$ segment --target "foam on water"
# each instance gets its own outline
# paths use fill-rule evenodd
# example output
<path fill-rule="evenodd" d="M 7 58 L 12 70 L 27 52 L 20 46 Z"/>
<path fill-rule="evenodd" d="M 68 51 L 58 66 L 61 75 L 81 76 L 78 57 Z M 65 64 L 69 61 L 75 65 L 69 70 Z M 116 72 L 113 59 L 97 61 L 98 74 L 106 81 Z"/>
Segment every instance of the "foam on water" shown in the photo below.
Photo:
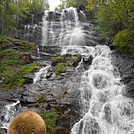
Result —
<path fill-rule="evenodd" d="M 9 104 L 5 106 L 4 105 L 3 112 L 2 111 L 3 115 L 2 125 L 4 125 L 0 128 L 4 128 L 7 129 L 9 125 L 9 124 L 14 117 L 14 115 L 16 111 L 16 106 L 20 104 L 20 102 L 18 99 L 16 102 Z"/>
<path fill-rule="evenodd" d="M 94 50 L 94 52 L 90 53 L 93 57 L 93 61 L 91 65 L 88 70 L 83 73 L 81 82 L 81 86 L 79 90 L 81 91 L 81 111 L 82 119 L 74 125 L 71 131 L 71 134 L 133 134 L 134 132 L 134 101 L 131 99 L 124 97 L 122 93 L 124 92 L 125 87 L 121 82 L 120 84 L 120 79 L 121 79 L 117 69 L 111 64 L 111 53 L 110 49 L 106 46 L 96 46 Z"/>
<path fill-rule="evenodd" d="M 48 69 L 49 69 L 50 65 L 49 65 L 45 67 L 40 69 L 38 73 L 37 71 L 35 74 L 35 77 L 33 81 L 33 84 L 37 84 L 35 83 L 41 79 L 42 78 L 40 78 L 42 74 L 44 78 L 46 77 Z"/>

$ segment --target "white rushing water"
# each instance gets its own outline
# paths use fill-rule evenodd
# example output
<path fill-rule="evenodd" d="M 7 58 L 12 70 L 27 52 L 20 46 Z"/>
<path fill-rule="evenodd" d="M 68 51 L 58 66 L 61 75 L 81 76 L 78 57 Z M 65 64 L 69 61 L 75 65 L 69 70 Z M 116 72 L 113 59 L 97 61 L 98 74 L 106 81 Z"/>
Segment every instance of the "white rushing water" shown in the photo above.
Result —
<path fill-rule="evenodd" d="M 9 124 L 14 117 L 14 115 L 16 111 L 16 107 L 20 102 L 18 99 L 16 102 L 9 104 L 5 106 L 4 106 L 3 110 L 2 114 L 3 112 L 3 118 L 2 125 L 4 125 L 0 128 L 3 128 L 8 129 L 6 128 L 10 125 Z"/>
<path fill-rule="evenodd" d="M 121 79 L 118 71 L 111 63 L 111 52 L 108 46 L 96 46 L 93 51 L 89 52 L 89 55 L 92 55 L 93 59 L 93 61 L 91 65 L 88 70 L 84 72 L 82 76 L 81 85 L 79 89 L 81 93 L 81 113 L 80 113 L 83 117 L 74 125 L 71 131 L 71 134 L 134 134 L 134 101 L 131 99 L 124 97 L 122 93 L 124 92 L 125 86 L 124 85 L 120 83 L 120 78 Z"/>
<path fill-rule="evenodd" d="M 53 19 L 58 12 L 51 12 L 46 11 L 44 16 L 43 19 L 43 23 L 42 34 L 43 32 L 42 41 L 42 46 L 55 46 L 78 45 L 84 45 L 84 37 L 85 35 L 84 30 L 80 29 L 82 28 L 80 25 L 79 16 L 76 8 L 74 8 L 70 7 L 62 11 L 61 16 L 59 20 L 59 22 L 57 22 Z M 84 17 L 86 16 L 84 14 L 81 10 L 80 14 Z M 50 16 L 51 20 L 48 19 Z"/>
<path fill-rule="evenodd" d="M 38 73 L 37 71 L 35 74 L 35 77 L 33 81 L 33 84 L 37 84 L 35 83 L 41 79 L 42 78 L 40 78 L 42 74 L 44 79 L 45 78 L 47 74 L 48 68 L 49 70 L 50 65 L 49 65 L 45 67 L 40 69 Z"/>
<path fill-rule="evenodd" d="M 48 23 L 47 19 L 48 15 L 48 11 L 47 10 L 44 12 L 43 21 L 42 34 L 42 44 L 41 45 L 43 46 L 47 44 L 48 32 Z"/>
<path fill-rule="evenodd" d="M 120 82 L 121 78 L 117 68 L 114 67 L 111 62 L 111 51 L 109 47 L 104 45 L 100 45 L 95 41 L 99 38 L 95 35 L 93 35 L 89 29 L 92 28 L 92 24 L 88 24 L 79 22 L 79 16 L 77 10 L 74 8 L 69 8 L 62 11 L 61 17 L 58 23 L 52 19 L 48 21 L 49 13 L 47 10 L 43 18 L 43 27 L 42 29 L 43 33 L 42 46 L 61 46 L 62 50 L 61 54 L 69 53 L 74 54 L 79 53 L 83 56 L 87 57 L 91 56 L 93 58 L 92 63 L 89 67 L 88 70 L 83 72 L 81 80 L 80 88 L 78 89 L 81 93 L 81 97 L 80 99 L 81 103 L 80 108 L 80 117 L 83 117 L 79 121 L 75 123 L 71 130 L 71 134 L 134 134 L 134 101 L 131 99 L 124 96 L 123 97 L 123 93 L 125 89 L 125 85 Z M 42 74 L 45 78 L 49 67 L 48 65 L 44 68 L 40 69 L 36 76 L 34 80 L 34 84 L 39 81 Z M 80 12 L 84 17 L 84 13 L 80 11 Z M 55 15 L 55 12 L 51 13 L 51 14 Z M 87 28 L 89 30 L 83 30 Z"/>

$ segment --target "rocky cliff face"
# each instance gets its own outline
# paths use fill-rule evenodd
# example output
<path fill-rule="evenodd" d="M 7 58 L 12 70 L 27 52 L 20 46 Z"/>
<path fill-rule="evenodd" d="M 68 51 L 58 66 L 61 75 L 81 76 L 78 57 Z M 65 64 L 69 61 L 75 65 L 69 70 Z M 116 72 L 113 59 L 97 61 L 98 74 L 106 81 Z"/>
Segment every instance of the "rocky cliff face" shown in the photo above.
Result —
<path fill-rule="evenodd" d="M 29 75 L 25 76 L 26 81 L 22 88 L 15 88 L 9 91 L 5 91 L 1 89 L 0 96 L 0 127 L 3 126 L 3 123 L 9 123 L 12 118 L 20 112 L 30 110 L 35 111 L 41 113 L 46 112 L 50 112 L 53 107 L 56 111 L 57 116 L 56 125 L 56 134 L 68 134 L 73 125 L 82 117 L 80 108 L 81 102 L 81 97 L 80 90 L 78 90 L 80 86 L 81 78 L 82 73 L 88 70 L 93 60 L 93 56 L 90 54 L 96 45 L 107 45 L 108 41 L 105 39 L 100 39 L 101 36 L 97 34 L 94 30 L 95 24 L 91 21 L 87 22 L 85 17 L 81 11 L 72 9 L 68 9 L 61 12 L 45 12 L 45 16 L 43 18 L 44 12 L 37 15 L 30 15 L 26 21 L 21 23 L 22 25 L 17 31 L 16 37 L 20 39 L 29 41 L 34 43 L 36 47 L 36 54 L 32 55 L 32 59 L 36 62 L 41 64 L 41 66 L 36 73 L 32 73 Z M 134 71 L 133 66 L 133 59 L 123 55 L 118 52 L 114 51 L 112 53 L 112 64 L 116 66 L 120 73 L 122 78 L 121 82 L 126 85 L 126 89 L 124 95 L 133 97 L 133 85 L 134 81 L 133 74 Z M 58 75 L 54 72 L 54 65 L 52 65 L 51 59 L 66 53 L 77 54 L 81 53 L 82 56 L 79 62 L 73 66 L 66 66 L 66 72 L 62 73 Z M 5 128 L 1 128 L 0 133 L 4 134 L 6 130 Z M 88 91 L 85 97 L 90 96 Z M 98 51 L 95 55 L 99 54 L 99 49 Z M 6 115 L 6 118 L 3 116 Z"/>
<path fill-rule="evenodd" d="M 134 59 L 130 56 L 126 55 L 123 53 L 117 50 L 116 49 L 113 53 L 113 63 L 118 69 L 120 73 L 122 80 L 121 78 L 121 82 L 125 85 L 124 95 L 128 97 L 132 97 L 133 99 L 134 95 L 134 76 L 133 78 L 134 70 Z"/>

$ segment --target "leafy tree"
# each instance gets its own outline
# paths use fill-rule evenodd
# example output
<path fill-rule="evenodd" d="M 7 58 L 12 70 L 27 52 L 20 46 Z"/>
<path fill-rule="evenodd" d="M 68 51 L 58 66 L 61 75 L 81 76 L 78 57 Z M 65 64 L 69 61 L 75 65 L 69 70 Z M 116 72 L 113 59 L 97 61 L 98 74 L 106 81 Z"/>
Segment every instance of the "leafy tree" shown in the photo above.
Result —
<path fill-rule="evenodd" d="M 1 23 L 0 28 L 0 34 L 3 34 L 7 32 L 15 25 L 19 23 L 19 21 L 26 18 L 27 14 L 32 13 L 36 13 L 46 10 L 44 9 L 49 9 L 49 5 L 47 1 L 47 0 L 44 3 L 44 0 L 0 0 L 0 25 Z"/>
<path fill-rule="evenodd" d="M 0 3 L 0 21 L 1 23 L 0 30 L 1 28 L 0 33 L 3 34 L 12 27 L 15 23 L 19 23 L 19 20 L 25 17 L 25 14 L 28 13 L 29 9 L 28 6 L 29 2 L 26 0 L 2 0 Z"/>
<path fill-rule="evenodd" d="M 32 0 L 30 7 L 30 12 L 32 13 L 36 13 L 41 12 L 45 10 L 48 10 L 49 9 L 49 5 L 47 1 L 41 0 Z"/>
<path fill-rule="evenodd" d="M 2 0 L 0 3 L 0 20 L 1 24 L 0 29 L 0 33 L 4 34 L 3 33 L 7 30 L 5 29 L 10 29 L 10 25 L 14 24 L 15 23 L 14 18 L 14 16 L 10 14 L 14 11 L 14 7 L 12 6 L 13 2 L 14 1 L 8 0 Z"/>
<path fill-rule="evenodd" d="M 68 8 L 66 7 L 70 7 L 73 6 L 71 7 L 81 8 L 86 6 L 87 4 L 87 0 L 61 0 L 61 5 L 58 7 L 61 9 Z"/>
<path fill-rule="evenodd" d="M 134 53 L 134 0 L 108 0 L 110 1 L 104 0 L 88 0 L 88 4 L 87 9 L 90 10 L 94 10 L 95 12 L 96 22 L 98 23 L 99 31 L 100 29 L 103 33 L 103 35 L 105 35 L 109 36 L 114 45 L 124 49 L 124 48 L 131 53 L 132 52 Z M 133 48 L 133 51 L 130 52 L 130 48 L 132 50 Z"/>

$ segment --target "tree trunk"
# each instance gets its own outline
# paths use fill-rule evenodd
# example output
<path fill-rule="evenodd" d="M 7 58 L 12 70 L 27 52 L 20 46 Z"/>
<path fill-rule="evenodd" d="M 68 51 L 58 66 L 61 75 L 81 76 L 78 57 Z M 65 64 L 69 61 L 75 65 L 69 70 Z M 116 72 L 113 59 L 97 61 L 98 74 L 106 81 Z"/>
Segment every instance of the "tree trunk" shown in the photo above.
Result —
<path fill-rule="evenodd" d="M 0 33 L 3 34 L 4 34 L 4 11 L 5 13 L 4 9 L 1 13 L 1 28 Z"/>

